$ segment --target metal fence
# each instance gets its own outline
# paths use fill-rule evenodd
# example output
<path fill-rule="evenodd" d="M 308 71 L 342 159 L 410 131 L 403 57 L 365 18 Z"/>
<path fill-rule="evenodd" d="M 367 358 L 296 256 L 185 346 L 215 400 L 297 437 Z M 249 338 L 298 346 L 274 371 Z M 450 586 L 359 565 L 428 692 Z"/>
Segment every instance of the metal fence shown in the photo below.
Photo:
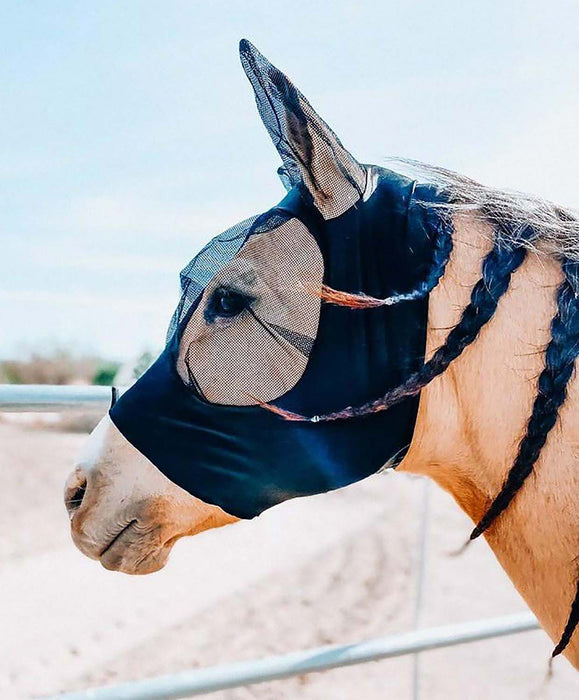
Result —
<path fill-rule="evenodd" d="M 373 639 L 348 645 L 324 646 L 283 655 L 229 665 L 210 667 L 123 684 L 58 696 L 60 700 L 161 700 L 190 697 L 219 690 L 269 681 L 303 674 L 400 656 L 537 629 L 538 623 L 532 615 L 526 613 L 498 618 L 420 630 Z"/>
<path fill-rule="evenodd" d="M 0 384 L 0 412 L 59 412 L 71 410 L 101 410 L 105 411 L 110 405 L 112 396 L 112 388 L 108 386 L 63 385 L 59 386 L 47 385 L 24 385 Z"/>
<path fill-rule="evenodd" d="M 351 644 L 325 646 L 229 665 L 217 666 L 66 694 L 58 696 L 59 700 L 163 700 L 188 697 L 319 671 L 411 654 L 417 659 L 420 652 L 534 630 L 540 626 L 532 614 L 525 613 L 503 617 L 412 631 Z M 111 400 L 111 387 L 89 386 L 10 385 L 0 385 L 0 412 L 59 412 L 67 410 L 107 410 Z M 421 600 L 421 581 L 424 568 L 424 533 L 423 529 L 417 601 Z M 414 693 L 417 698 L 417 684 L 415 675 Z M 419 602 L 415 622 L 419 621 Z M 427 527 L 425 515 L 422 527 Z"/>

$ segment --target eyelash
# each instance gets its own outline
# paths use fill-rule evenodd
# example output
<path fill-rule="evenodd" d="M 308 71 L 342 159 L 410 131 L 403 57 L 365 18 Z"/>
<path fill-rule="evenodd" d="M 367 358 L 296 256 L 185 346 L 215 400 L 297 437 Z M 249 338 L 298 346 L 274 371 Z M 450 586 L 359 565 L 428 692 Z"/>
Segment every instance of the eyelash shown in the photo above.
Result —
<path fill-rule="evenodd" d="M 247 309 L 254 300 L 253 298 L 234 289 L 226 287 L 218 287 L 212 292 L 205 309 L 204 314 L 204 318 L 207 323 L 213 323 L 218 320 L 231 320 L 239 316 L 243 311 Z M 231 307 L 227 310 L 227 305 Z"/>

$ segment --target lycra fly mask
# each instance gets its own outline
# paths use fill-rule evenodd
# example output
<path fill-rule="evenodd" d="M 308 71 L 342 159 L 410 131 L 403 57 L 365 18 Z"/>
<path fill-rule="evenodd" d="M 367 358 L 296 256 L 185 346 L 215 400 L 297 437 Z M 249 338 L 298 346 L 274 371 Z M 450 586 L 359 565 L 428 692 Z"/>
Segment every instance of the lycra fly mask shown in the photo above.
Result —
<path fill-rule="evenodd" d="M 240 518 L 250 518 L 289 498 L 329 491 L 359 480 L 402 458 L 412 438 L 419 399 L 412 397 L 386 411 L 344 421 L 311 423 L 287 421 L 262 407 L 264 403 L 307 416 L 322 414 L 374 399 L 402 382 L 424 359 L 427 311 L 427 299 L 361 311 L 322 303 L 321 286 L 382 297 L 410 290 L 428 274 L 437 229 L 423 203 L 438 197 L 436 190 L 386 170 L 358 163 L 285 76 L 265 60 L 248 42 L 241 42 L 241 58 L 256 94 L 259 112 L 284 162 L 282 176 L 289 192 L 279 204 L 266 213 L 245 221 L 211 241 L 181 273 L 182 298 L 170 326 L 166 348 L 156 362 L 111 408 L 110 417 L 122 434 L 172 481 L 200 499 Z"/>

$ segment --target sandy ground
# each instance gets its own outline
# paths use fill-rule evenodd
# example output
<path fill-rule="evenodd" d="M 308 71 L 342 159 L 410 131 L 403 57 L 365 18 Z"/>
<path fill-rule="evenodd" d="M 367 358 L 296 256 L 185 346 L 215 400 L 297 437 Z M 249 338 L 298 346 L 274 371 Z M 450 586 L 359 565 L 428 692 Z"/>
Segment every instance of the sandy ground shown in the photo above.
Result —
<path fill-rule="evenodd" d="M 386 473 L 340 492 L 284 504 L 256 520 L 179 542 L 167 567 L 156 575 L 135 578 L 108 572 L 76 551 L 69 539 L 61 497 L 62 483 L 85 436 L 39 431 L 0 423 L 0 629 L 0 699 L 26 698 L 289 651 L 325 643 L 342 643 L 411 629 L 414 612 L 420 513 L 423 503 L 424 482 L 401 475 Z M 579 697 L 579 677 L 563 659 L 557 662 L 553 679 L 545 681 L 550 642 L 541 631 L 421 654 L 421 700 L 549 698 L 563 700 Z M 447 555 L 461 544 L 470 527 L 464 517 L 446 495 L 431 486 L 425 588 L 422 624 L 426 626 L 490 617 L 526 609 L 483 541 L 458 558 Z M 401 658 L 214 694 L 219 700 L 267 699 L 348 700 L 411 699 L 411 659 Z"/>

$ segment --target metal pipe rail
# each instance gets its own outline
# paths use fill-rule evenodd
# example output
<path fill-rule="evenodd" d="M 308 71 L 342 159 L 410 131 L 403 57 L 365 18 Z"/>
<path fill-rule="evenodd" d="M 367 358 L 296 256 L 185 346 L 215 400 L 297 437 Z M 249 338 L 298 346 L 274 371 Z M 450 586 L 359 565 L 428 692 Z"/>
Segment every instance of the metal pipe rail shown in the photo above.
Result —
<path fill-rule="evenodd" d="M 190 697 L 225 689 L 270 681 L 298 675 L 389 658 L 493 638 L 537 629 L 539 625 L 535 617 L 529 613 L 508 616 L 413 631 L 346 645 L 330 645 L 246 662 L 210 667 L 126 683 L 53 696 L 52 700 L 167 700 Z"/>
<path fill-rule="evenodd" d="M 58 412 L 72 410 L 99 410 L 106 411 L 110 406 L 113 387 L 107 386 L 75 385 L 22 385 L 0 384 L 0 412 Z M 124 389 L 117 389 L 119 396 Z"/>
<path fill-rule="evenodd" d="M 53 696 L 53 700 L 148 700 L 168 700 L 215 692 L 219 690 L 253 684 L 336 668 L 447 647 L 538 629 L 538 622 L 532 614 L 525 613 L 491 619 L 417 630 L 346 645 L 333 645 L 298 651 L 283 655 L 228 665 L 222 665 L 116 685 Z M 102 386 L 0 385 L 0 412 L 58 412 L 70 410 L 108 410 L 112 397 L 112 387 Z M 124 389 L 117 389 L 119 395 Z"/>

